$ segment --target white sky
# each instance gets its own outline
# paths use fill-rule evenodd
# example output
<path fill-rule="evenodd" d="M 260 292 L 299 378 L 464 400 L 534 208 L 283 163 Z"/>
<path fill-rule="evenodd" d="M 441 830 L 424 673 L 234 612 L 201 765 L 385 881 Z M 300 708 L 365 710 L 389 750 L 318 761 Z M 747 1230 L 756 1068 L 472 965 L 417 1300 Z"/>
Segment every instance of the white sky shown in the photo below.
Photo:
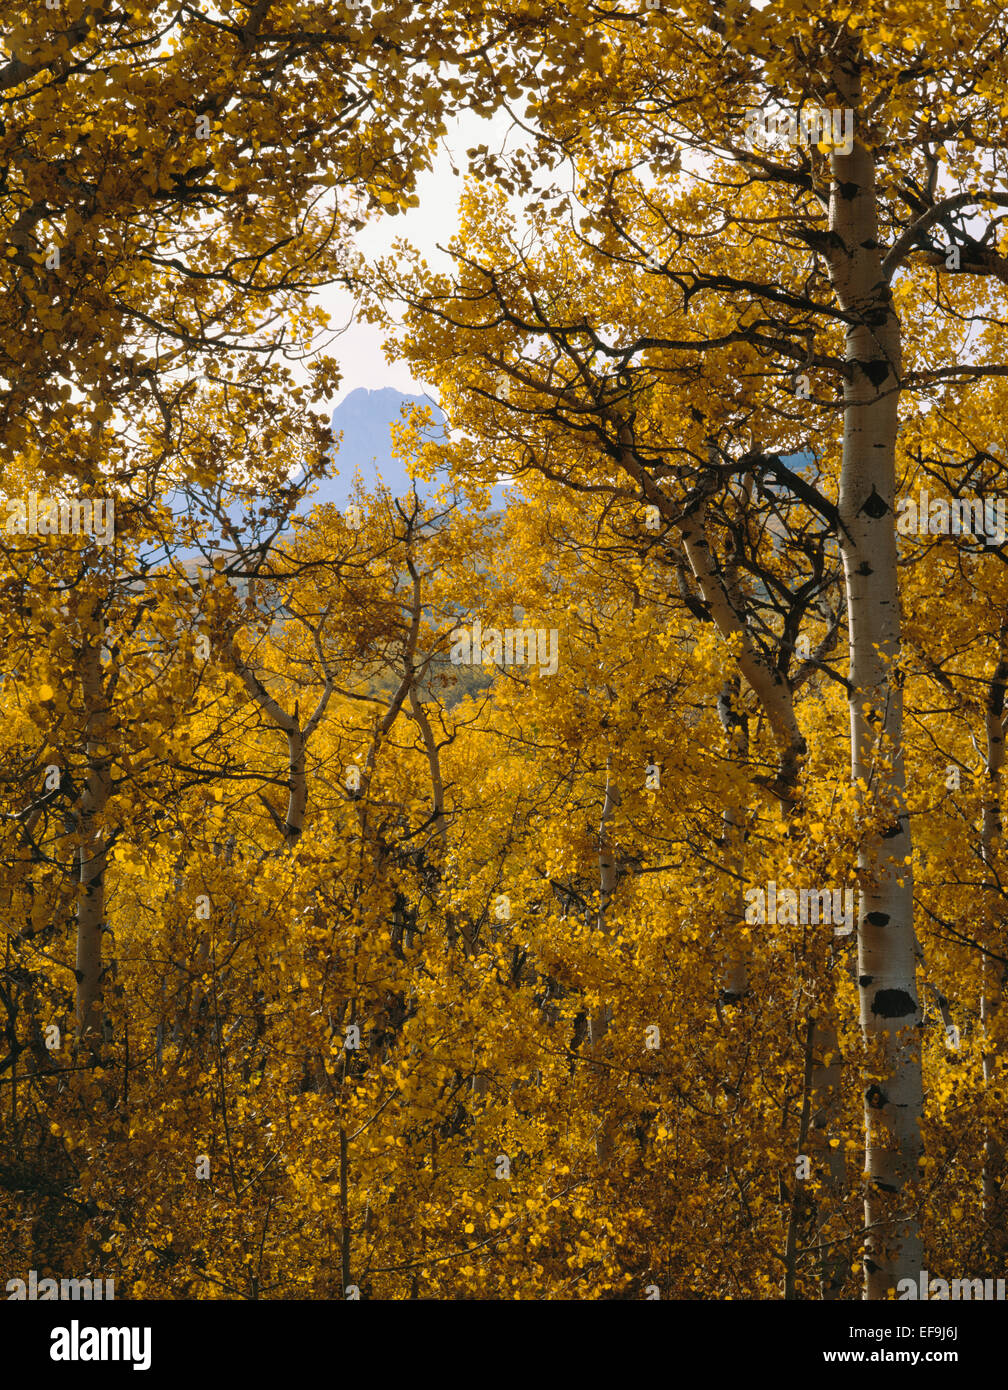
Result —
<path fill-rule="evenodd" d="M 406 238 L 420 249 L 432 268 L 448 268 L 452 262 L 435 250 L 438 242 L 445 246 L 455 231 L 467 162 L 465 151 L 481 143 L 499 151 L 507 139 L 511 119 L 503 113 L 489 121 L 467 114 L 450 124 L 432 171 L 418 180 L 419 207 L 394 217 L 377 217 L 358 235 L 356 245 L 368 258 L 386 253 L 396 239 Z M 338 405 L 353 389 L 392 387 L 408 394 L 423 394 L 430 386 L 415 380 L 404 362 L 387 363 L 381 346 L 385 333 L 377 326 L 354 320 L 354 298 L 344 291 L 332 286 L 318 294 L 318 302 L 330 313 L 334 329 L 349 323 L 347 330 L 328 349 L 339 362 L 343 376 L 340 392 L 330 405 Z M 452 154 L 458 173 L 452 173 Z"/>

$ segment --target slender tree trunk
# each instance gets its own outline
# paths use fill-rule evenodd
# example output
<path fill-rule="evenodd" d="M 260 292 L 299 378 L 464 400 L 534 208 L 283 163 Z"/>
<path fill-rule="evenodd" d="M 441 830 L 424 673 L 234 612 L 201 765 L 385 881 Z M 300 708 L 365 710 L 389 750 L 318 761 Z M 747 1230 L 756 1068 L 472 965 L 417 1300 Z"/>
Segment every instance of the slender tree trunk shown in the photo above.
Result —
<path fill-rule="evenodd" d="M 85 715 L 85 742 L 86 764 L 83 790 L 78 802 L 76 820 L 81 842 L 79 849 L 79 889 L 77 915 L 76 967 L 77 1046 L 96 1051 L 102 1041 L 102 983 L 103 979 L 102 940 L 104 930 L 106 849 L 103 826 L 99 822 L 107 804 L 110 788 L 106 734 L 107 717 L 102 690 L 101 637 L 86 634 L 82 656 L 82 684 Z"/>
<path fill-rule="evenodd" d="M 895 524 L 895 453 L 901 360 L 900 332 L 890 289 L 883 281 L 877 223 L 874 155 L 856 139 L 851 155 L 834 153 L 830 211 L 830 271 L 840 304 L 851 317 L 847 328 L 844 431 L 839 510 L 847 592 L 850 656 L 851 773 L 866 819 L 880 806 L 886 807 L 886 825 L 859 853 L 861 885 L 858 923 L 860 1018 L 868 1053 L 865 1082 L 866 1194 L 865 1298 L 884 1298 L 901 1278 L 918 1278 L 922 1257 L 913 1186 L 920 1166 L 922 1087 L 909 820 L 905 806 L 899 600 Z M 859 81 L 853 64 L 835 74 L 842 105 L 859 110 Z"/>
<path fill-rule="evenodd" d="M 829 1217 L 842 1195 L 846 1180 L 845 1152 L 841 1144 L 832 1144 L 840 1136 L 840 1104 L 843 1061 L 836 1028 L 830 1016 L 820 1016 L 813 1020 L 812 1048 L 813 1062 L 811 1085 L 812 1114 L 808 1137 L 808 1149 L 812 1168 L 821 1182 L 823 1196 L 815 1206 L 816 1235 L 822 1244 L 819 1263 L 821 1299 L 831 1302 L 842 1297 L 849 1269 L 849 1253 L 844 1245 L 830 1243 Z"/>
<path fill-rule="evenodd" d="M 609 934 L 607 912 L 619 879 L 619 864 L 609 833 L 609 825 L 613 815 L 620 802 L 620 796 L 614 780 L 610 760 L 607 764 L 605 796 L 599 826 L 599 856 L 600 898 L 597 919 L 598 931 Z M 589 1015 L 588 1040 L 592 1058 L 600 1059 L 603 1051 L 603 1041 L 611 1022 L 611 1007 L 604 1003 Z M 600 1163 L 608 1163 L 612 1155 L 616 1124 L 611 1108 L 607 1107 L 605 1113 L 598 1117 L 599 1127 L 595 1153 Z"/>
<path fill-rule="evenodd" d="M 288 803 L 285 818 L 281 821 L 267 801 L 267 807 L 287 847 L 295 846 L 303 833 L 307 806 L 306 748 L 311 737 L 321 721 L 333 692 L 333 678 L 329 672 L 324 672 L 324 687 L 316 708 L 302 729 L 299 718 L 299 706 L 296 701 L 293 715 L 287 713 L 269 692 L 250 664 L 242 658 L 233 637 L 226 650 L 232 668 L 242 681 L 249 694 L 285 735 L 288 743 Z"/>
<path fill-rule="evenodd" d="M 745 915 L 744 884 L 743 875 L 744 865 L 745 815 L 743 809 L 730 803 L 725 806 L 722 818 L 723 852 L 729 869 L 735 876 L 728 915 L 728 928 L 731 938 L 721 994 L 724 1003 L 737 1003 L 749 993 L 749 950 L 737 937 Z M 728 756 L 747 761 L 749 748 L 747 717 L 738 712 L 740 697 L 740 679 L 737 673 L 725 682 L 718 703 L 718 711 L 728 746 Z"/>
<path fill-rule="evenodd" d="M 679 524 L 683 549 L 713 621 L 724 640 L 737 642 L 738 669 L 756 694 L 772 728 L 778 753 L 778 779 L 769 789 L 787 805 L 793 804 L 793 793 L 807 747 L 795 715 L 791 689 L 785 678 L 771 666 L 754 641 L 748 625 L 729 595 L 713 560 L 706 532 L 706 506 L 701 500 Z"/>
<path fill-rule="evenodd" d="M 351 1260 L 351 1235 L 349 1215 L 348 1185 L 349 1173 L 348 1144 L 345 1127 L 341 1124 L 339 1135 L 340 1166 L 339 1175 L 340 1188 L 341 1256 L 342 1298 L 347 1299 L 347 1291 L 352 1283 Z"/>
<path fill-rule="evenodd" d="M 1003 919 L 995 859 L 1001 842 L 1002 826 L 1000 803 L 1001 777 L 1004 764 L 1004 712 L 1008 667 L 1005 649 L 1008 626 L 1002 623 L 1000 635 L 1001 655 L 989 688 L 985 712 L 986 740 L 986 765 L 982 799 L 981 853 L 984 867 L 985 953 L 982 960 L 981 1023 L 984 1037 L 983 1078 L 988 1092 L 995 1086 L 1000 1063 L 1000 1044 L 996 1034 L 1002 1002 L 1003 967 L 997 957 L 1004 955 L 1004 937 L 1000 927 Z M 985 1140 L 982 1186 L 984 1218 L 992 1226 L 999 1219 L 1004 1166 L 1003 1146 L 997 1133 L 988 1128 Z"/>
<path fill-rule="evenodd" d="M 789 1301 L 795 1299 L 798 1249 L 798 1236 L 802 1223 L 802 1215 L 806 1205 L 803 1189 L 803 1180 L 794 1175 L 789 1212 L 785 1249 L 784 1300 Z M 810 1115 L 813 1063 L 813 1044 L 815 1021 L 809 1016 L 806 1023 L 802 1094 L 802 1104 L 799 1123 L 798 1146 L 799 1157 L 807 1150 Z"/>

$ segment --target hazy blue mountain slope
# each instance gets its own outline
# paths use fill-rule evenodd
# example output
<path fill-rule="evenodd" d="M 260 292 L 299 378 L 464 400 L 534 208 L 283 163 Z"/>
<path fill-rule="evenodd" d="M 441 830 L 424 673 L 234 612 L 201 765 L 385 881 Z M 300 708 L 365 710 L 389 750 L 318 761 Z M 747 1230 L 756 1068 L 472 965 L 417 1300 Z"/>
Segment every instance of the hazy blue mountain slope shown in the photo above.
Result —
<path fill-rule="evenodd" d="M 400 422 L 402 406 L 418 405 L 430 407 L 433 423 L 427 437 L 434 441 L 444 439 L 445 418 L 440 408 L 430 397 L 411 395 L 388 387 L 376 389 L 359 388 L 353 391 L 334 409 L 331 424 L 334 440 L 342 439 L 333 455 L 333 467 L 339 474 L 322 480 L 310 504 L 331 503 L 342 509 L 349 500 L 355 474 L 359 470 L 368 490 L 372 489 L 379 474 L 394 496 L 404 496 L 411 490 L 411 481 L 402 461 L 393 457 L 390 424 Z M 493 508 L 505 506 L 504 488 L 494 489 Z M 433 493 L 437 484 L 419 484 L 420 496 Z"/>

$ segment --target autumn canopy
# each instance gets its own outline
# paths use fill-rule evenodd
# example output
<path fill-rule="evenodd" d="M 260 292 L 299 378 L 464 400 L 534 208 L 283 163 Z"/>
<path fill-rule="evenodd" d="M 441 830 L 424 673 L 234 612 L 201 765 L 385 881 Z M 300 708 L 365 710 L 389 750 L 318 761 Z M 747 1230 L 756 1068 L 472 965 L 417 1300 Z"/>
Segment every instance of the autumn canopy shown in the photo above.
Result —
<path fill-rule="evenodd" d="M 1008 19 L 986 0 L 956 8 L 882 0 L 834 6 L 662 0 L 172 4 L 0 1 L 0 642 L 0 1279 L 114 1277 L 118 1297 L 226 1299 L 888 1299 L 922 1275 L 1005 1277 L 1006 860 L 1001 821 L 1008 666 L 1008 302 Z M 335 467 L 326 415 L 341 386 L 341 346 L 321 302 L 335 284 L 442 405 L 447 441 L 415 410 L 395 425 L 395 449 L 417 484 L 407 497 L 360 481 L 350 507 L 313 506 L 303 487 Z M 364 254 L 363 228 L 412 209 L 442 140 L 477 117 L 509 135 L 452 151 L 467 177 L 446 202 L 438 263 L 401 238 L 387 254 Z M 513 490 L 503 511 L 487 503 L 502 478 Z"/>

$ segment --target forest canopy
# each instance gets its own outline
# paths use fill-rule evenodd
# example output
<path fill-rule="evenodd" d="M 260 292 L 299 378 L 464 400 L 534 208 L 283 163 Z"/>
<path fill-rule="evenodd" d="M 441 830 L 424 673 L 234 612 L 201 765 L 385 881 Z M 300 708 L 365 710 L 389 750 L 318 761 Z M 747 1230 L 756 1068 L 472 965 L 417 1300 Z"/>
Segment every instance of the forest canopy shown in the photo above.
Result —
<path fill-rule="evenodd" d="M 1008 663 L 1006 363 L 1008 359 L 1008 19 L 987 1 L 949 10 L 909 0 L 759 7 L 744 0 L 253 3 L 205 7 L 75 0 L 31 7 L 0 0 L 0 439 L 0 728 L 0 1281 L 102 1272 L 125 1299 L 897 1299 L 924 1277 L 1005 1277 L 1006 873 L 1001 814 Z M 319 293 L 335 282 L 442 406 L 448 436 L 432 440 L 423 410 L 404 411 L 394 446 L 418 484 L 407 497 L 360 481 L 347 508 L 305 504 L 305 487 L 335 467 L 325 410 L 341 387 L 340 344 Z M 459 113 L 509 120 L 513 138 L 455 153 L 468 172 L 436 266 L 406 238 L 366 255 L 360 232 L 417 205 L 419 182 Z M 506 509 L 486 506 L 502 478 L 513 486 Z"/>

